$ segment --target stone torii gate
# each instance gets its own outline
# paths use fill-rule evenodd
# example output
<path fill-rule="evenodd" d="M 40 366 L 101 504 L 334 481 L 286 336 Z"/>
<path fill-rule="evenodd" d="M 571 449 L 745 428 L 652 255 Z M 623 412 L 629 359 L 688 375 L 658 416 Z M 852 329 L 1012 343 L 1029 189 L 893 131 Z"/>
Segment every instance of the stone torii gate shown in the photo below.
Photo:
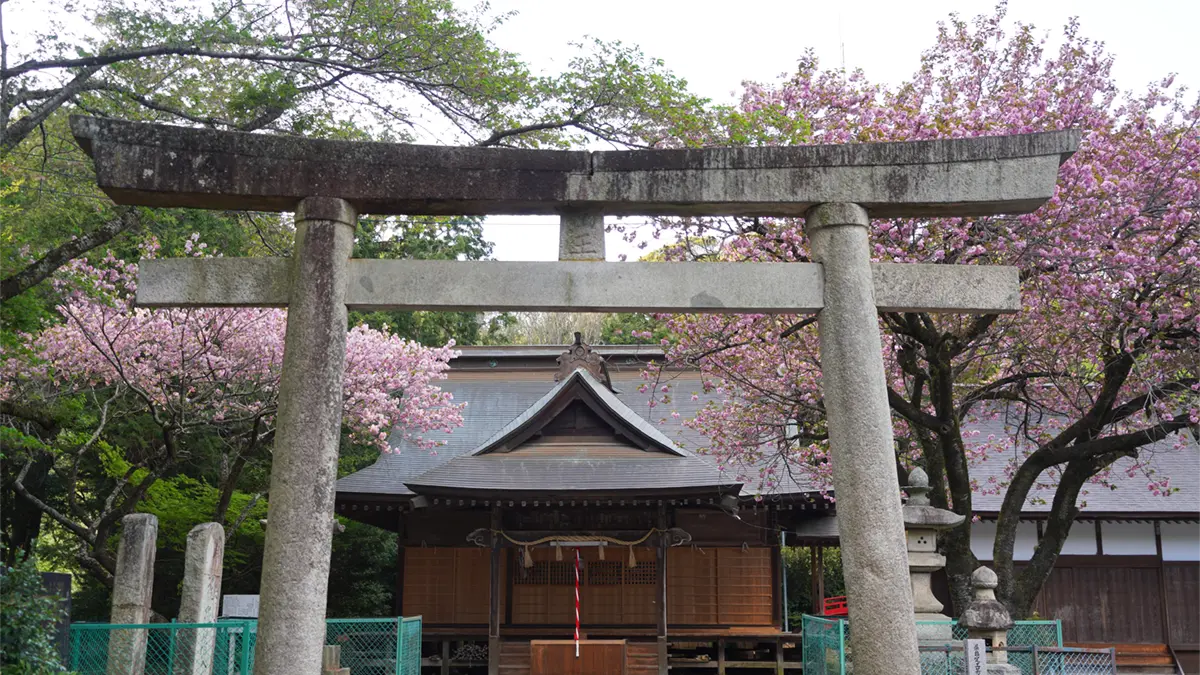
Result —
<path fill-rule="evenodd" d="M 99 185 L 117 204 L 296 212 L 297 242 L 291 259 L 181 259 L 142 262 L 137 299 L 141 306 L 285 306 L 289 308 L 263 568 L 256 669 L 268 675 L 320 671 L 341 408 L 347 309 L 606 311 L 619 312 L 818 313 L 823 382 L 851 619 L 855 671 L 867 674 L 920 672 L 877 312 L 882 311 L 1009 313 L 1019 309 L 1018 270 L 1008 267 L 871 264 L 868 243 L 868 217 L 975 216 L 1032 212 L 1052 195 L 1059 167 L 1079 144 L 1076 132 L 897 143 L 765 148 L 592 152 L 488 149 L 329 141 L 202 130 L 74 117 L 71 130 L 94 160 Z M 602 261 L 604 215 L 804 216 L 815 263 L 607 263 Z M 351 260 L 358 213 L 422 215 L 560 214 L 562 222 L 560 263 Z"/>

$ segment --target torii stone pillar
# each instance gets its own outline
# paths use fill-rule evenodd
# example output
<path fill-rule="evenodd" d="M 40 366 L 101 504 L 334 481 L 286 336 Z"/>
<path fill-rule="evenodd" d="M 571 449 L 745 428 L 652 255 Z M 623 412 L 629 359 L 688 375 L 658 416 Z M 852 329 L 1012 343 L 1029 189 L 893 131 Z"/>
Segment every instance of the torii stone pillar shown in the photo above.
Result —
<path fill-rule="evenodd" d="M 348 282 L 348 263 L 353 245 L 357 215 L 353 207 L 340 198 L 304 198 L 296 213 L 296 242 L 292 259 L 291 287 L 271 474 L 255 660 L 256 671 L 264 673 L 317 672 L 325 639 L 325 622 L 339 441 L 343 411 L 343 380 L 347 331 L 347 310 L 344 299 Z"/>
<path fill-rule="evenodd" d="M 216 622 L 220 609 L 224 546 L 224 528 L 218 523 L 210 522 L 198 525 L 190 531 L 187 538 L 184 565 L 184 575 L 178 621 L 185 624 Z M 175 668 L 176 675 L 212 675 L 215 640 L 215 629 L 211 628 L 184 629 L 178 635 Z"/>
<path fill-rule="evenodd" d="M 298 246 L 293 259 L 148 260 L 139 267 L 138 303 L 142 306 L 290 306 L 272 482 L 256 670 L 262 675 L 318 672 L 323 630 L 347 308 L 452 311 L 543 311 L 790 314 L 819 312 L 825 389 L 851 609 L 855 665 L 864 673 L 918 673 L 917 651 L 876 312 L 1012 313 L 1019 308 L 1018 273 L 1011 267 L 869 263 L 867 218 L 970 216 L 1030 213 L 1052 196 L 1059 166 L 1079 144 L 1076 132 L 879 144 L 600 152 L 505 150 L 323 141 L 72 117 L 75 137 L 96 163 L 97 183 L 116 202 L 130 205 L 283 211 L 298 209 Z M 561 214 L 560 263 L 349 260 L 355 210 L 382 215 L 468 215 Z M 604 215 L 807 217 L 816 263 L 606 263 L 602 260 Z"/>
<path fill-rule="evenodd" d="M 123 517 L 115 570 L 110 622 L 114 624 L 149 624 L 155 564 L 158 521 L 153 514 L 135 513 Z M 109 638 L 107 669 L 108 675 L 141 675 L 144 669 L 147 644 L 147 629 L 113 630 Z"/>
<path fill-rule="evenodd" d="M 814 260 L 823 264 L 825 275 L 824 309 L 817 313 L 822 376 L 821 385 L 825 402 L 843 565 L 850 615 L 855 671 L 863 673 L 920 673 L 915 623 L 910 620 L 913 600 L 907 569 L 907 557 L 899 488 L 894 469 L 895 456 L 890 407 L 888 401 L 869 250 L 867 212 L 855 203 L 821 204 L 810 211 L 805 222 Z M 896 620 L 892 608 L 906 608 L 909 620 Z"/>

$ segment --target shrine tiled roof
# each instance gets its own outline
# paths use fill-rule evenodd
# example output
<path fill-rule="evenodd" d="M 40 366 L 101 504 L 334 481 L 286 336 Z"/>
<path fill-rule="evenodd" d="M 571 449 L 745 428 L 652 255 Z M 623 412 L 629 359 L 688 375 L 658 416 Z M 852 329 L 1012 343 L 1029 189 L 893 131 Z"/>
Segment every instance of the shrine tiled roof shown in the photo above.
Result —
<path fill-rule="evenodd" d="M 650 406 L 650 394 L 639 391 L 644 360 L 609 358 L 609 369 L 615 391 L 611 391 L 585 371 L 575 371 L 614 413 L 672 456 L 622 457 L 618 459 L 577 459 L 557 462 L 519 456 L 488 456 L 479 452 L 525 422 L 569 383 L 554 383 L 552 370 L 534 373 L 511 373 L 468 370 L 454 373 L 441 387 L 452 394 L 455 402 L 466 402 L 463 426 L 449 433 L 431 432 L 428 438 L 444 443 L 433 451 L 422 449 L 394 434 L 392 452 L 382 455 L 376 463 L 338 481 L 337 488 L 340 495 L 410 496 L 424 489 L 443 492 L 456 488 L 469 491 L 618 492 L 639 491 L 656 493 L 675 490 L 707 490 L 714 498 L 743 484 L 736 472 L 720 470 L 710 458 L 696 452 L 707 446 L 707 437 L 683 425 L 708 402 L 696 380 L 685 376 L 672 382 L 679 394 L 668 408 Z M 777 494 L 812 493 L 816 488 L 788 482 L 773 491 Z M 752 496 L 758 489 L 754 484 L 741 486 L 744 496 Z"/>

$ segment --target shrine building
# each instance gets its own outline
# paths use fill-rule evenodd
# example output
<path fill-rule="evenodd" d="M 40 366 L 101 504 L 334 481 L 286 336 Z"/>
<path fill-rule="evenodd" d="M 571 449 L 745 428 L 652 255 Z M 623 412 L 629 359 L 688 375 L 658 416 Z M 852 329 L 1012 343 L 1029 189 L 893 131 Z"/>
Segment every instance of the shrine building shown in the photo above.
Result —
<path fill-rule="evenodd" d="M 580 624 L 585 640 L 623 639 L 628 675 L 657 673 L 669 640 L 713 641 L 725 638 L 772 644 L 771 660 L 789 658 L 786 647 L 797 639 L 783 634 L 780 531 L 829 513 L 833 507 L 815 488 L 786 481 L 764 494 L 756 481 L 749 485 L 691 450 L 705 445 L 704 436 L 683 425 L 706 403 L 698 371 L 669 372 L 672 404 L 651 408 L 641 373 L 657 349 L 635 346 L 590 347 L 577 344 L 564 353 L 562 347 L 463 348 L 442 388 L 466 404 L 463 427 L 438 437 L 446 443 L 432 452 L 403 443 L 374 464 L 337 482 L 337 514 L 400 533 L 396 613 L 423 616 L 426 642 L 442 641 L 449 659 L 451 642 L 487 639 L 492 626 L 491 653 L 502 673 L 529 673 L 532 639 L 572 639 L 575 625 L 575 553 L 580 555 Z"/>

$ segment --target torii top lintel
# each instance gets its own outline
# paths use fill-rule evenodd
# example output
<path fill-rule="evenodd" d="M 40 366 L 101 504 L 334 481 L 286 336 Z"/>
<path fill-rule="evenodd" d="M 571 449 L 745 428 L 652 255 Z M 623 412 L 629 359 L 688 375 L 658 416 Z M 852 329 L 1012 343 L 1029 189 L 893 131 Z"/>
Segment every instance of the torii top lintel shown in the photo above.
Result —
<path fill-rule="evenodd" d="M 729 215 L 800 216 L 817 203 L 854 202 L 876 217 L 968 216 L 1031 212 L 1052 196 L 1059 166 L 1078 148 L 1079 134 L 1074 130 L 1018 135 L 907 142 L 803 146 L 595 152 L 458 147 L 342 141 L 219 131 L 75 116 L 70 125 L 79 144 L 94 158 L 99 186 L 118 204 L 289 212 L 306 196 L 338 197 L 349 201 L 361 213 L 427 215 L 545 214 L 584 211 L 613 215 Z"/>

